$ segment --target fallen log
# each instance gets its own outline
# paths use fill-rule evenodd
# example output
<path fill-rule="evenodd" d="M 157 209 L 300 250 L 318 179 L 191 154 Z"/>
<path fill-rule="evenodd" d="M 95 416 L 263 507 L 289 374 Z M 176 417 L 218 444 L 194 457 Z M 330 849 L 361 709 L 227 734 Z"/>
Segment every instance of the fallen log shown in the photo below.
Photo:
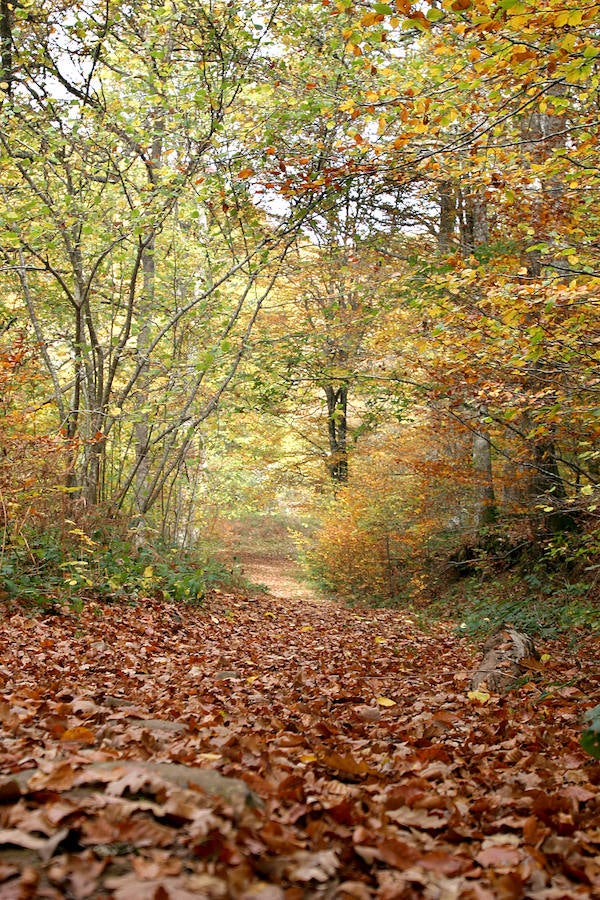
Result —
<path fill-rule="evenodd" d="M 495 692 L 504 691 L 511 687 L 527 668 L 525 661 L 539 658 L 533 642 L 529 635 L 507 626 L 494 633 L 486 642 L 483 648 L 483 658 L 478 668 L 471 678 L 471 690 L 479 690 L 484 689 Z"/>

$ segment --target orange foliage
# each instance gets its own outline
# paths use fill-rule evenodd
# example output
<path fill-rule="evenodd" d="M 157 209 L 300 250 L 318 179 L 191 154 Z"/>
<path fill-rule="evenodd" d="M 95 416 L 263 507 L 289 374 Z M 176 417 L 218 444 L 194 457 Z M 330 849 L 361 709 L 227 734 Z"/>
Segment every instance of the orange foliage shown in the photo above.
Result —
<path fill-rule="evenodd" d="M 48 434 L 48 425 L 41 420 L 40 410 L 32 408 L 32 400 L 41 383 L 41 376 L 35 365 L 35 352 L 20 334 L 10 345 L 0 346 L 0 526 L 4 531 L 4 543 L 9 536 L 20 533 L 25 523 L 47 524 L 56 521 L 57 506 L 61 504 L 60 485 L 64 483 L 64 473 L 68 461 L 65 441 L 58 435 Z"/>
<path fill-rule="evenodd" d="M 424 587 L 423 561 L 434 545 L 459 543 L 472 525 L 472 510 L 467 499 L 478 478 L 471 468 L 468 453 L 468 435 L 453 423 L 442 418 L 404 426 L 402 434 L 377 434 L 364 439 L 359 456 L 352 458 L 352 477 L 347 487 L 337 493 L 321 518 L 321 524 L 306 555 L 307 563 L 315 576 L 327 589 L 344 597 L 384 600 L 403 594 L 418 596 Z"/>

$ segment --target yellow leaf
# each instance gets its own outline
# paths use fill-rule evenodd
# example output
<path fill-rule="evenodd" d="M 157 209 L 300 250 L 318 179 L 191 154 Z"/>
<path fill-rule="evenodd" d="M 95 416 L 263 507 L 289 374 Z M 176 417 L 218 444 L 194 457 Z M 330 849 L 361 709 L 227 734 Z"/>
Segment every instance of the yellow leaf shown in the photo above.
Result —
<path fill-rule="evenodd" d="M 301 631 L 302 632 L 306 632 L 311 631 L 313 630 L 313 626 L 307 625 L 308 626 L 304 626 L 300 629 Z"/>
<path fill-rule="evenodd" d="M 265 617 L 269 617 L 274 619 L 276 617 L 274 613 L 272 612 L 265 612 L 264 615 Z"/>
<path fill-rule="evenodd" d="M 300 756 L 300 761 L 305 763 L 312 762 L 316 761 L 317 759 L 316 755 L 312 753 L 307 753 Z"/>
<path fill-rule="evenodd" d="M 386 707 L 392 707 L 396 705 L 395 701 L 387 697 L 379 696 L 376 701 L 379 706 Z"/>
<path fill-rule="evenodd" d="M 152 566 L 148 566 L 144 569 L 143 574 L 143 579 L 148 580 L 152 579 L 154 574 Z"/>
<path fill-rule="evenodd" d="M 548 662 L 551 658 L 552 657 L 548 654 L 546 653 L 541 655 L 540 660 L 542 662 Z"/>
<path fill-rule="evenodd" d="M 377 635 L 374 639 L 374 642 L 377 644 L 384 644 L 386 643 L 386 639 L 382 637 L 378 636 Z"/>
<path fill-rule="evenodd" d="M 249 676 L 246 680 L 247 683 L 249 684 L 253 684 L 259 677 L 258 675 L 252 675 L 254 676 Z"/>
<path fill-rule="evenodd" d="M 471 700 L 476 700 L 483 704 L 484 703 L 491 699 L 491 695 L 485 691 L 475 690 L 477 691 L 468 691 L 468 698 Z"/>

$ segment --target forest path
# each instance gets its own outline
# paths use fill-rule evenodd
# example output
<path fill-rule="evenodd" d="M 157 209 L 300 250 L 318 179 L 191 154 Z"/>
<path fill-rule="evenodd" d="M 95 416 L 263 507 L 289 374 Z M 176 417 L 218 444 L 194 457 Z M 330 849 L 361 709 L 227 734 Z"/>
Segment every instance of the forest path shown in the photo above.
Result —
<path fill-rule="evenodd" d="M 357 610 L 294 598 L 216 592 L 198 609 L 145 598 L 126 604 L 84 603 L 81 613 L 36 617 L 9 607 L 0 618 L 0 772 L 0 898 L 155 900 L 396 900 L 401 897 L 458 900 L 582 897 L 600 885 L 597 783 L 600 773 L 579 745 L 581 709 L 598 702 L 593 643 L 574 665 L 566 645 L 547 643 L 548 667 L 507 697 L 469 698 L 468 687 L 476 652 L 450 625 L 436 624 L 424 630 L 402 610 Z"/>
<path fill-rule="evenodd" d="M 221 557 L 228 567 L 240 572 L 243 577 L 257 587 L 264 586 L 274 599 L 304 602 L 326 603 L 327 599 L 305 581 L 298 560 L 298 549 L 290 533 L 301 534 L 302 526 L 299 521 L 291 518 L 261 515 L 239 519 L 225 520 L 220 523 L 219 543 L 222 549 Z"/>
<path fill-rule="evenodd" d="M 257 586 L 264 585 L 270 595 L 277 599 L 285 599 L 293 601 L 321 603 L 327 602 L 325 598 L 303 580 L 301 571 L 297 562 L 288 556 L 265 555 L 257 553 L 244 552 L 238 556 L 237 562 L 243 576 Z"/>

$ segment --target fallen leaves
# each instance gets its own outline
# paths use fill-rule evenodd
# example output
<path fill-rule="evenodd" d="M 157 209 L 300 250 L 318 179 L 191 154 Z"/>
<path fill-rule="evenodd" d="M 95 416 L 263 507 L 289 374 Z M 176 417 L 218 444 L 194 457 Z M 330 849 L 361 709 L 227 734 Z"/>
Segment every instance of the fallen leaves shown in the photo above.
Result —
<path fill-rule="evenodd" d="M 582 707 L 597 704 L 593 646 L 576 668 L 558 643 L 551 646 L 552 666 L 535 671 L 535 681 L 508 694 L 467 693 L 472 653 L 465 641 L 443 627 L 424 635 L 407 616 L 389 610 L 357 614 L 329 605 L 216 596 L 209 612 L 181 611 L 150 601 L 135 607 L 87 607 L 79 618 L 27 619 L 16 614 L 0 623 L 5 652 L 0 668 L 0 718 L 3 730 L 0 794 L 0 897 L 188 899 L 293 900 L 325 896 L 348 900 L 450 897 L 465 900 L 588 896 L 600 887 L 599 765 L 579 747 Z"/>

